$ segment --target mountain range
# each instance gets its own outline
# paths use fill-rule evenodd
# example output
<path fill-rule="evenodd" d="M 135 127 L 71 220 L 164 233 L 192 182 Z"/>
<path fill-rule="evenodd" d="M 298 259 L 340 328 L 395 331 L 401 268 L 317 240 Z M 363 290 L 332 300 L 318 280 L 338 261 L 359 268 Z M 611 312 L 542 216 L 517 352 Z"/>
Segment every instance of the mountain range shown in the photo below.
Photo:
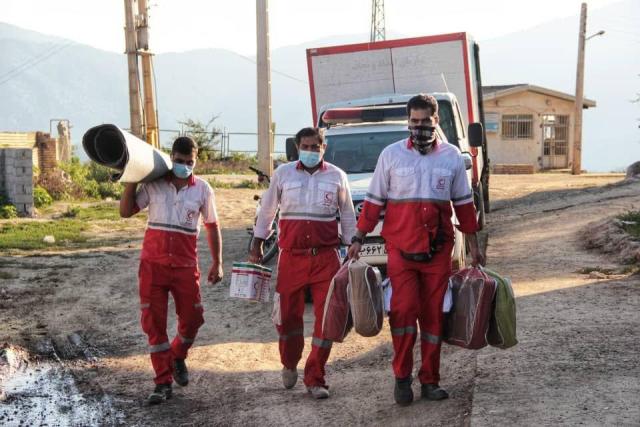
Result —
<path fill-rule="evenodd" d="M 49 119 L 67 118 L 72 122 L 72 140 L 77 147 L 86 129 L 99 123 L 115 123 L 124 128 L 129 127 L 127 68 L 125 55 L 101 50 L 71 41 L 0 23 L 0 49 L 3 57 L 0 66 L 0 131 L 49 130 Z M 584 111 L 583 166 L 590 171 L 620 170 L 633 161 L 640 160 L 640 104 L 631 103 L 640 91 L 640 33 L 632 23 L 640 19 L 640 1 L 625 0 L 589 12 L 588 35 L 604 28 L 605 35 L 588 40 L 586 50 L 585 96 L 597 102 L 597 108 Z M 232 133 L 256 132 L 256 59 L 223 49 L 203 49 L 176 53 L 157 54 L 154 59 L 160 128 L 162 143 L 167 145 L 180 127 L 179 122 L 189 118 L 205 121 L 216 115 L 215 126 L 231 131 L 230 144 L 231 150 L 255 150 L 255 137 Z M 529 83 L 572 94 L 575 90 L 578 16 L 554 20 L 530 29 L 489 40 L 480 40 L 483 83 L 487 85 Z M 311 114 L 305 52 L 307 48 L 366 41 L 367 34 L 330 37 L 272 50 L 272 110 L 277 134 L 290 134 L 311 123 Z M 276 150 L 283 150 L 283 137 L 277 137 Z"/>

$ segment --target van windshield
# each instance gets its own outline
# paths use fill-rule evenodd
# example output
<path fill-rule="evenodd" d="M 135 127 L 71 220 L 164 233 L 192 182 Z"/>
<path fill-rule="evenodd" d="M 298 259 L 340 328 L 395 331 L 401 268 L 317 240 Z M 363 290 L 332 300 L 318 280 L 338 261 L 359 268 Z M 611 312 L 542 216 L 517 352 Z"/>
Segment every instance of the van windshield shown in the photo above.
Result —
<path fill-rule="evenodd" d="M 409 137 L 408 131 L 403 131 L 370 133 L 350 134 L 326 136 L 327 148 L 324 157 L 327 161 L 339 167 L 347 173 L 366 173 L 373 172 L 377 163 L 378 158 L 382 150 L 387 146 L 397 141 Z"/>

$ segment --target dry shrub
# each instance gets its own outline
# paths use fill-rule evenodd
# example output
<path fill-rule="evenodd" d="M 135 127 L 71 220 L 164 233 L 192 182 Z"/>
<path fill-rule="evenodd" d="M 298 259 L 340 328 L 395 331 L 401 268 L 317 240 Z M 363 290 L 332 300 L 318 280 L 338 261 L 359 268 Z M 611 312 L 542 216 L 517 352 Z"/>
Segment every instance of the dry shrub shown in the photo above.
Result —
<path fill-rule="evenodd" d="M 597 249 L 608 254 L 612 254 L 618 258 L 618 262 L 625 264 L 635 264 L 640 263 L 640 242 L 624 230 L 624 225 L 620 219 L 616 217 L 589 224 L 581 233 L 587 249 Z"/>

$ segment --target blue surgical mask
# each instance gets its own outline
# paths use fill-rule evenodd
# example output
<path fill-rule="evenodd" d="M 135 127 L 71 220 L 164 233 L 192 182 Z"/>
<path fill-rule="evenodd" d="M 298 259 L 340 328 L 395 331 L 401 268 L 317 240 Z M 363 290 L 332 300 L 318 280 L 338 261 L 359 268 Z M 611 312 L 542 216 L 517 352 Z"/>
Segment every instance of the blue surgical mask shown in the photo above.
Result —
<path fill-rule="evenodd" d="M 185 164 L 175 163 L 173 163 L 173 167 L 172 170 L 174 175 L 178 178 L 185 179 L 189 177 L 192 174 L 194 166 L 189 166 Z"/>
<path fill-rule="evenodd" d="M 312 168 L 318 165 L 321 159 L 320 152 L 301 150 L 299 152 L 299 160 L 308 168 Z"/>

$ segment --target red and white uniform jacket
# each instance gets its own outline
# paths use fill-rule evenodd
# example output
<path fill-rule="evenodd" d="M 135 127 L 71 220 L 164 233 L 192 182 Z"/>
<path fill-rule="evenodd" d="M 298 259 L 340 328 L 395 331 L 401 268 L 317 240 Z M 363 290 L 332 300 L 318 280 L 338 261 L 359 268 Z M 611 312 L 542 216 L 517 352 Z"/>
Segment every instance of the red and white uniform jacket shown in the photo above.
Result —
<path fill-rule="evenodd" d="M 459 229 L 465 233 L 475 233 L 478 229 L 472 191 L 467 176 L 463 158 L 457 147 L 445 142 L 438 141 L 432 152 L 426 155 L 420 155 L 413 147 L 409 138 L 392 144 L 383 150 L 378 160 L 358 223 L 358 229 L 366 233 L 371 232 L 379 221 L 381 210 L 385 210 L 382 234 L 389 249 L 395 248 L 410 253 L 423 253 L 429 251 L 431 241 L 435 238 L 440 224 L 445 243 L 453 241 L 452 210 L 451 205 L 452 201 L 459 223 Z"/>
<path fill-rule="evenodd" d="M 339 216 L 343 243 L 348 244 L 355 233 L 356 220 L 346 173 L 331 163 L 322 161 L 320 168 L 314 174 L 309 174 L 298 160 L 279 166 L 274 172 L 269 188 L 262 197 L 261 207 L 254 230 L 254 236 L 265 239 L 270 235 L 273 221 L 279 206 L 279 237 L 278 244 L 281 249 L 305 249 L 329 247 L 338 247 L 340 243 L 337 217 Z"/>
<path fill-rule="evenodd" d="M 197 266 L 197 239 L 200 229 L 200 220 L 201 214 L 205 226 L 210 226 L 218 222 L 213 189 L 208 183 L 200 178 L 191 175 L 188 184 L 177 191 L 171 180 L 171 174 L 149 183 L 142 184 L 136 195 L 137 212 L 149 206 L 148 222 L 144 238 L 141 256 L 141 260 L 177 267 L 190 267 Z"/>

